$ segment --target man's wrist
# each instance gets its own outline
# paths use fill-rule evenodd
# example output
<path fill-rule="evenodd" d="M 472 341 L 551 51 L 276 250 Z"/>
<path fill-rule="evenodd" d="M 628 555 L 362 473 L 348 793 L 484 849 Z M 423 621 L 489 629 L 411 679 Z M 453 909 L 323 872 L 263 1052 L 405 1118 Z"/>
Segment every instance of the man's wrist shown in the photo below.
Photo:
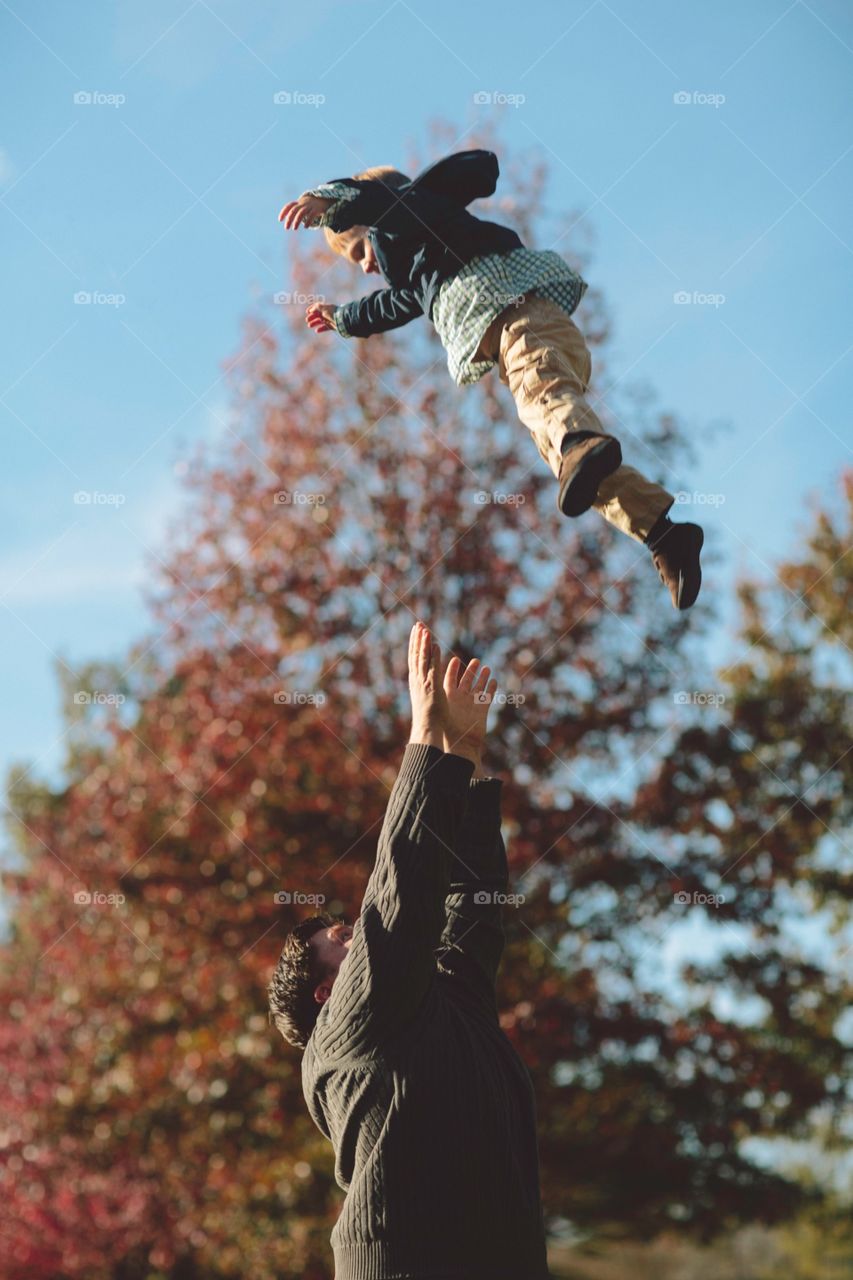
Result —
<path fill-rule="evenodd" d="M 454 755 L 465 755 L 471 760 L 479 760 L 483 753 L 483 737 L 466 735 L 463 732 L 460 738 L 444 730 L 444 749 Z"/>
<path fill-rule="evenodd" d="M 409 743 L 422 744 L 432 746 L 443 752 L 445 751 L 443 734 L 440 728 L 423 722 L 413 722 L 409 738 Z"/>
<path fill-rule="evenodd" d="M 443 749 L 446 753 L 458 755 L 471 761 L 475 767 L 475 776 L 481 768 L 482 743 L 463 738 L 452 740 L 445 735 L 443 741 Z"/>

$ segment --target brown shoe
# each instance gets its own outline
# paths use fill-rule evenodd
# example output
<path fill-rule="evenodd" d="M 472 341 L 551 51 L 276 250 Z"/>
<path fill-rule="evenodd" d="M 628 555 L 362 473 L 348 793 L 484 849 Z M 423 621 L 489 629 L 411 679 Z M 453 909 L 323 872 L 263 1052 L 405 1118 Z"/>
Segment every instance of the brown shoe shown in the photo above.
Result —
<path fill-rule="evenodd" d="M 704 533 L 700 526 L 692 523 L 672 524 L 667 520 L 661 533 L 657 537 L 653 532 L 647 541 L 652 553 L 653 561 L 661 579 L 668 588 L 675 609 L 683 611 L 695 604 L 701 584 L 700 552 L 704 541 Z"/>
<path fill-rule="evenodd" d="M 607 435 L 589 435 L 578 443 L 569 445 L 562 458 L 559 480 L 558 507 L 565 516 L 574 517 L 581 515 L 594 503 L 600 483 L 622 464 L 621 445 L 615 438 Z"/>

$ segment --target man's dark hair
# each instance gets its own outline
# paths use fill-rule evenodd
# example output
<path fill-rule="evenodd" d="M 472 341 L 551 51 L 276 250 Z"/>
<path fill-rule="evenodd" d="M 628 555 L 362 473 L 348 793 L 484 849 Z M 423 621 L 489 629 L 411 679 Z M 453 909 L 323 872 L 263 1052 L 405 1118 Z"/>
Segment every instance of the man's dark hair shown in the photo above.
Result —
<path fill-rule="evenodd" d="M 332 972 L 330 968 L 321 964 L 316 949 L 309 946 L 309 941 L 316 933 L 344 920 L 325 911 L 300 922 L 288 935 L 268 988 L 269 1016 L 287 1042 L 303 1050 L 306 1046 L 322 1006 L 314 997 L 315 987 Z"/>

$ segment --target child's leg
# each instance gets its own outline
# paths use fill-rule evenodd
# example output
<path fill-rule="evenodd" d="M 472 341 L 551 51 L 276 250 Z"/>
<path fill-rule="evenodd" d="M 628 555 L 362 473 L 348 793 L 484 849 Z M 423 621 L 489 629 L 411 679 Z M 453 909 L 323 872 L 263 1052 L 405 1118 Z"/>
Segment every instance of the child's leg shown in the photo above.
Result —
<path fill-rule="evenodd" d="M 498 365 L 500 379 L 509 386 L 522 422 L 527 426 L 541 455 L 555 476 L 559 476 L 567 432 L 582 431 L 604 436 L 605 429 L 585 398 L 591 371 L 591 361 L 583 336 L 567 314 L 551 300 L 533 294 L 507 312 L 499 336 Z"/>
<path fill-rule="evenodd" d="M 590 354 L 583 335 L 570 317 L 548 298 L 532 295 L 505 314 L 497 354 L 501 379 L 510 387 L 521 420 L 529 429 L 540 453 L 556 477 L 560 476 L 564 455 L 574 445 L 573 432 L 607 437 L 606 430 L 586 400 L 591 372 Z M 621 465 L 600 482 L 594 508 L 618 529 L 643 542 L 661 515 L 673 504 L 673 496 L 630 466 Z"/>
<path fill-rule="evenodd" d="M 612 525 L 637 540 L 644 543 L 660 517 L 670 508 L 675 498 L 659 485 L 646 479 L 638 470 L 624 464 L 599 484 L 597 501 L 592 506 Z"/>

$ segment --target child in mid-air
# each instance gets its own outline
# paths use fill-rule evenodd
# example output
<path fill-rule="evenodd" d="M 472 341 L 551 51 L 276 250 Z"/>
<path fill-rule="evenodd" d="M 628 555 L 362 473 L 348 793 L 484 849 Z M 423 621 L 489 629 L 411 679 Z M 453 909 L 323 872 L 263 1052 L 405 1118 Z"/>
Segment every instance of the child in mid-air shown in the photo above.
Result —
<path fill-rule="evenodd" d="M 675 497 L 622 461 L 620 442 L 606 431 L 585 398 L 591 376 L 591 358 L 583 335 L 571 318 L 588 285 L 556 252 L 528 250 L 512 229 L 474 217 L 466 206 L 495 192 L 499 169 L 496 155 L 483 149 L 454 154 L 432 165 L 412 180 L 390 167 L 375 168 L 313 188 L 284 206 L 278 217 L 287 229 L 321 226 L 332 249 L 369 274 L 382 274 L 389 286 L 341 306 L 315 303 L 307 308 L 306 321 L 316 333 L 333 330 L 345 338 L 364 338 L 398 327 L 423 314 L 432 321 L 447 352 L 449 370 L 458 386 L 475 382 L 497 363 L 501 381 L 509 386 L 520 417 L 559 482 L 558 507 L 566 516 L 575 517 L 592 507 L 616 527 L 647 546 L 676 609 L 685 610 L 696 601 L 701 582 L 702 529 L 694 523 L 671 524 L 667 514 Z"/>

